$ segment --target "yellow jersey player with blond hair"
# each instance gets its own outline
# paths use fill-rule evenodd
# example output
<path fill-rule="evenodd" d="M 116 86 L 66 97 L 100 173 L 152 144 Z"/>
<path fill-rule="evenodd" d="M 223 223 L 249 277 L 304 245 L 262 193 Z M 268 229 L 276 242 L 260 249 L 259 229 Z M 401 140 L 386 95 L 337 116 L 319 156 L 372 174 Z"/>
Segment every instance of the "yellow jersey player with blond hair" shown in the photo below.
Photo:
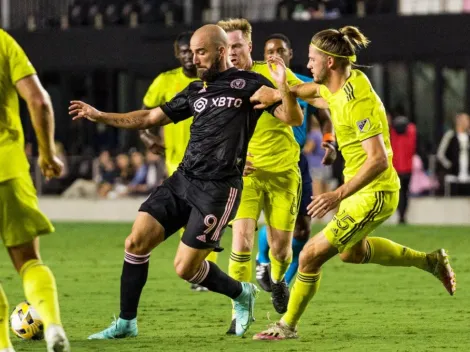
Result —
<path fill-rule="evenodd" d="M 264 211 L 268 237 L 270 265 L 271 293 L 273 306 L 278 313 L 284 313 L 287 309 L 289 290 L 284 276 L 292 261 L 292 241 L 301 195 L 301 179 L 298 165 L 300 150 L 291 127 L 266 112 L 261 115 L 248 148 L 248 157 L 243 180 L 244 185 L 240 204 L 233 223 L 232 250 L 229 261 L 229 275 L 238 280 L 251 282 L 252 268 L 251 256 L 257 224 L 261 211 Z M 267 63 L 254 61 L 251 56 L 252 46 L 251 36 L 252 28 L 249 22 L 243 18 L 218 21 L 218 25 L 227 32 L 229 44 L 229 59 L 233 65 L 239 69 L 256 72 L 264 76 L 278 87 L 279 85 L 271 77 Z M 287 69 L 286 79 L 290 87 L 302 82 L 291 70 Z M 227 334 L 233 334 L 236 323 L 232 311 L 232 320 Z"/>
<path fill-rule="evenodd" d="M 323 264 L 339 253 L 342 262 L 360 264 L 377 264 L 385 266 L 415 267 L 431 273 L 441 281 L 451 296 L 456 290 L 455 276 L 445 250 L 439 249 L 431 253 L 420 252 L 380 237 L 368 237 L 372 232 L 395 212 L 398 204 L 400 184 L 397 174 L 392 165 L 392 152 L 386 114 L 383 104 L 364 73 L 352 67 L 356 60 L 356 49 L 369 45 L 369 40 L 355 27 L 347 26 L 340 29 L 327 29 L 315 34 L 310 42 L 308 67 L 314 78 L 314 83 L 306 83 L 290 88 L 296 97 L 306 100 L 323 97 L 328 103 L 338 145 L 345 159 L 344 184 L 335 191 L 316 196 L 308 207 L 310 216 L 320 218 L 339 205 L 338 212 L 322 231 L 310 239 L 300 254 L 298 275 L 292 289 L 287 311 L 279 321 L 273 324 L 267 330 L 253 336 L 258 340 L 279 340 L 297 337 L 297 326 L 300 318 L 319 288 Z M 278 100 L 281 93 L 263 86 L 252 98 L 267 106 Z M 277 66 L 270 72 L 276 81 L 285 76 L 285 67 L 277 56 L 268 60 Z"/>
<path fill-rule="evenodd" d="M 193 61 L 193 54 L 189 46 L 191 37 L 194 32 L 188 31 L 179 34 L 174 43 L 174 53 L 181 65 L 180 67 L 160 73 L 154 80 L 148 89 L 143 99 L 143 109 L 152 109 L 170 101 L 175 96 L 183 90 L 192 82 L 198 80 L 196 67 Z M 190 129 L 194 118 L 191 118 L 175 124 L 168 124 L 162 127 L 165 147 L 165 162 L 168 176 L 170 176 L 176 171 L 184 156 L 185 151 L 190 139 Z M 145 145 L 154 153 L 161 153 L 160 141 L 158 137 L 160 128 L 149 131 L 140 131 L 140 136 Z M 193 291 L 207 291 L 207 288 L 195 283 L 190 285 Z M 217 263 L 217 252 L 211 252 L 206 259 L 212 262 Z M 182 230 L 178 233 L 182 235 Z"/>
<path fill-rule="evenodd" d="M 31 63 L 22 49 L 14 39 L 4 31 L 0 29 L 0 90 L 0 209 L 0 236 L 9 254 L 15 268 L 21 276 L 26 299 L 38 312 L 43 321 L 45 329 L 45 337 L 48 351 L 70 351 L 69 343 L 61 324 L 57 290 L 54 276 L 50 269 L 40 259 L 38 235 L 46 234 L 54 231 L 52 224 L 39 209 L 36 192 L 29 173 L 29 165 L 24 149 L 24 139 L 19 110 L 18 93 L 26 102 L 37 138 L 39 153 L 39 167 L 46 178 L 59 176 L 64 166 L 56 155 L 54 141 L 54 117 L 50 97 L 41 84 Z M 9 310 L 6 295 L 0 285 L 0 352 L 14 352 L 9 336 Z"/>

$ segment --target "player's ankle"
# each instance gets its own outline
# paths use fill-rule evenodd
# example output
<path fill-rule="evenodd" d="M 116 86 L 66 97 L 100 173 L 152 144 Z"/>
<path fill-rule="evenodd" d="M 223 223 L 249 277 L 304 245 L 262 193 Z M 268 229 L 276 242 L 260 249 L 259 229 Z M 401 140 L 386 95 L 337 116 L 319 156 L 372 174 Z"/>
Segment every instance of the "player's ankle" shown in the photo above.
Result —
<path fill-rule="evenodd" d="M 296 331 L 296 324 L 292 326 L 293 325 L 290 325 L 282 319 L 280 319 L 279 323 L 281 326 L 286 328 L 292 331 Z"/>

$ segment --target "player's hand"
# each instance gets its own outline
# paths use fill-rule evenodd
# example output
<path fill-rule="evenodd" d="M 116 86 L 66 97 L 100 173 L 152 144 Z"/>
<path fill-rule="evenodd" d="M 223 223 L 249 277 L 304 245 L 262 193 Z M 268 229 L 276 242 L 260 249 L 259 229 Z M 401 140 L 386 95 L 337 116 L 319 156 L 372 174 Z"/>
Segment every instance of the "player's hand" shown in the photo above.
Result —
<path fill-rule="evenodd" d="M 96 121 L 100 115 L 100 111 L 99 111 L 90 105 L 85 103 L 81 101 L 72 101 L 70 102 L 69 111 L 69 115 L 76 115 L 71 119 L 74 120 L 82 118 L 85 118 L 93 122 L 97 122 Z"/>
<path fill-rule="evenodd" d="M 263 86 L 257 90 L 250 98 L 250 102 L 254 103 L 254 109 L 264 109 L 269 106 L 273 105 L 275 103 L 280 100 L 280 96 L 277 96 L 279 92 L 275 89 L 265 86 Z"/>
<path fill-rule="evenodd" d="M 313 218 L 321 218 L 327 214 L 330 211 L 337 208 L 337 207 L 341 201 L 341 195 L 335 191 L 331 192 L 320 194 L 322 195 L 312 197 L 312 201 L 307 207 L 307 214 Z"/>
<path fill-rule="evenodd" d="M 247 176 L 253 173 L 256 169 L 253 165 L 253 163 L 247 159 L 245 163 L 243 174 L 243 176 Z M 254 156 L 250 153 L 247 153 L 247 156 L 251 157 Z"/>
<path fill-rule="evenodd" d="M 49 157 L 45 157 L 45 156 L 40 154 L 38 160 L 38 164 L 40 168 L 41 172 L 48 181 L 52 178 L 59 177 L 61 174 L 64 167 L 63 163 L 62 162 L 58 157 L 54 155 Z"/>
<path fill-rule="evenodd" d="M 268 65 L 268 68 L 273 79 L 274 79 L 278 86 L 282 85 L 286 82 L 287 78 L 287 74 L 286 72 L 287 68 L 282 58 L 278 56 L 269 56 L 267 61 Z"/>
<path fill-rule="evenodd" d="M 148 150 L 150 150 L 153 154 L 162 155 L 163 155 L 165 151 L 165 147 L 163 146 L 161 142 L 161 138 L 145 131 L 140 131 L 139 134 L 140 138 Z"/>
<path fill-rule="evenodd" d="M 332 165 L 336 159 L 337 155 L 336 149 L 335 146 L 331 143 L 327 142 L 323 142 L 321 146 L 325 151 L 325 154 L 322 160 L 322 164 L 325 165 Z"/>

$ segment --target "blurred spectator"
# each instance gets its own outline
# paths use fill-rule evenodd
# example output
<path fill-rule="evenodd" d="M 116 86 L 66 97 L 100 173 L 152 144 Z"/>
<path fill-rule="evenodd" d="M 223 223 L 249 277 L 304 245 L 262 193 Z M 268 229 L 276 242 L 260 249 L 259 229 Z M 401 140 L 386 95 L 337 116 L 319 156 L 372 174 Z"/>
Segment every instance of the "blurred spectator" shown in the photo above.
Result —
<path fill-rule="evenodd" d="M 307 136 L 306 144 L 303 151 L 308 161 L 310 172 L 313 182 L 313 193 L 315 196 L 329 191 L 329 182 L 331 178 L 331 167 L 323 165 L 322 162 L 325 152 L 321 147 L 323 136 L 317 119 L 312 116 L 311 121 L 311 129 Z"/>
<path fill-rule="evenodd" d="M 129 184 L 127 188 L 129 194 L 144 194 L 148 193 L 147 182 L 146 184 L 147 178 L 148 167 L 145 163 L 145 159 L 141 152 L 134 151 L 131 156 L 131 163 L 134 170 L 135 174 L 133 178 Z"/>
<path fill-rule="evenodd" d="M 418 196 L 427 195 L 432 191 L 437 189 L 439 185 L 437 181 L 426 173 L 422 160 L 419 155 L 415 154 L 413 157 L 413 167 L 409 189 L 409 193 L 414 196 Z"/>
<path fill-rule="evenodd" d="M 308 21 L 306 20 L 328 18 L 330 19 L 340 17 L 343 15 L 354 14 L 356 11 L 356 5 L 355 0 L 283 0 L 278 3 L 276 13 L 276 18 L 283 20 L 290 20 L 288 19 Z"/>
<path fill-rule="evenodd" d="M 100 165 L 100 170 L 99 179 L 97 192 L 100 197 L 105 198 L 107 197 L 109 192 L 113 189 L 115 183 L 118 176 L 118 171 L 113 160 L 110 158 L 105 158 Z"/>
<path fill-rule="evenodd" d="M 398 209 L 399 213 L 399 222 L 403 224 L 406 223 L 406 211 L 408 206 L 409 190 L 413 167 L 413 158 L 416 153 L 417 137 L 416 127 L 414 123 L 411 123 L 407 117 L 403 115 L 403 110 L 397 112 L 398 116 L 395 116 L 391 122 L 390 127 L 390 136 L 393 153 L 393 164 L 399 176 L 401 185 Z"/>
<path fill-rule="evenodd" d="M 117 155 L 116 159 L 116 163 L 118 172 L 118 178 L 117 182 L 120 184 L 124 185 L 128 185 L 133 178 L 134 174 L 133 170 L 130 164 L 129 157 L 127 154 L 122 153 Z"/>
<path fill-rule="evenodd" d="M 91 180 L 90 173 L 91 172 L 90 151 L 89 149 L 83 160 L 80 160 L 77 166 L 78 176 L 62 195 L 65 198 L 94 198 L 99 195 L 105 197 L 110 191 L 117 176 L 113 161 L 110 154 L 107 150 L 101 152 L 98 158 L 95 172 L 95 179 Z"/>
<path fill-rule="evenodd" d="M 166 176 L 165 173 L 165 164 L 163 160 L 160 155 L 157 155 L 147 150 L 146 155 L 146 162 L 148 166 L 146 181 L 148 192 L 152 191 L 158 186 L 162 183 Z"/>
<path fill-rule="evenodd" d="M 452 183 L 457 185 L 456 193 L 460 195 L 469 190 L 463 184 L 470 182 L 470 166 L 469 153 L 470 145 L 469 141 L 470 131 L 470 116 L 466 113 L 458 113 L 455 118 L 455 126 L 453 130 L 450 130 L 445 133 L 438 147 L 437 158 L 439 162 L 445 170 L 445 177 L 444 182 L 449 188 Z M 445 192 L 448 196 L 451 193 L 450 190 Z"/>

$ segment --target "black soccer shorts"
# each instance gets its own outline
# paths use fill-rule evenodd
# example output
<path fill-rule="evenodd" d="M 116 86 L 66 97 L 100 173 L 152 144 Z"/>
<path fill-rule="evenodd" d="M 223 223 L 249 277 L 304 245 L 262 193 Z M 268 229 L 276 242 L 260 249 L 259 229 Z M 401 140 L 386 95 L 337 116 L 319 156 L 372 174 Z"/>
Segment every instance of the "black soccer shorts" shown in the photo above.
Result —
<path fill-rule="evenodd" d="M 155 218 L 165 229 L 165 239 L 185 226 L 185 230 L 181 239 L 187 246 L 198 249 L 214 248 L 214 252 L 224 250 L 219 246 L 220 240 L 228 223 L 234 218 L 240 201 L 241 185 L 232 182 L 218 181 L 208 181 L 196 179 L 183 175 L 180 171 L 176 172 L 154 191 L 141 206 L 139 211 L 146 212 Z"/>

